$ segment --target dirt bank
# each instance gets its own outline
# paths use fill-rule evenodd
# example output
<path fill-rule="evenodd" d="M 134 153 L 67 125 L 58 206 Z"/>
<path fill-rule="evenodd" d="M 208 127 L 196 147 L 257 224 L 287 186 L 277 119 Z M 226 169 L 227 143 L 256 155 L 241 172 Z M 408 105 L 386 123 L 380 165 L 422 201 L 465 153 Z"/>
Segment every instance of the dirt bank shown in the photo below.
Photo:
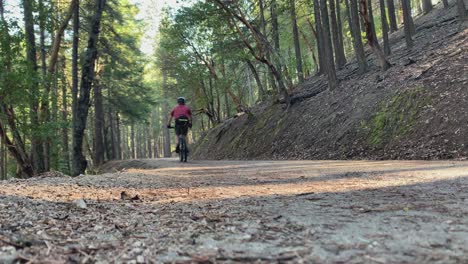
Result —
<path fill-rule="evenodd" d="M 326 90 L 326 83 L 324 77 L 312 77 L 294 91 L 293 104 L 286 112 L 283 104 L 263 104 L 252 109 L 252 114 L 228 120 L 212 130 L 197 145 L 193 153 L 195 158 L 204 159 L 465 159 L 468 155 L 468 43 L 468 30 L 460 31 L 456 17 L 456 11 L 454 6 L 448 11 L 438 8 L 428 15 L 416 19 L 417 33 L 414 38 L 415 46 L 412 50 L 406 50 L 401 30 L 391 35 L 392 53 L 388 60 L 394 65 L 388 71 L 382 72 L 375 66 L 374 55 L 368 54 L 368 62 L 372 66 L 370 72 L 358 76 L 356 61 L 352 61 L 337 73 L 340 80 L 340 88 L 333 92 Z"/>

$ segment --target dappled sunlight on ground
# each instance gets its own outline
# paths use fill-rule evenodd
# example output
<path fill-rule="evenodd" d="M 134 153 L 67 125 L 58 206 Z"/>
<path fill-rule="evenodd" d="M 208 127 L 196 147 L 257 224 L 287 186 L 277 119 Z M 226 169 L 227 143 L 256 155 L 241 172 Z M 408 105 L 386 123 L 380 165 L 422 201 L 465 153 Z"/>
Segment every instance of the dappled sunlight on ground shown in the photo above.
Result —
<path fill-rule="evenodd" d="M 208 165 L 192 164 L 181 167 L 169 167 L 149 170 L 133 169 L 121 173 L 73 178 L 49 178 L 25 181 L 6 182 L 1 185 L 0 194 L 27 197 L 52 201 L 66 202 L 81 199 L 99 201 L 121 201 L 123 193 L 138 202 L 150 203 L 187 202 L 194 200 L 203 200 L 226 199 L 242 197 L 256 197 L 278 195 L 298 195 L 306 193 L 344 192 L 428 183 L 446 180 L 455 180 L 460 177 L 468 177 L 468 162 L 430 162 L 416 161 L 394 162 L 350 161 L 309 161 L 247 162 L 232 161 L 234 162 L 219 162 Z"/>

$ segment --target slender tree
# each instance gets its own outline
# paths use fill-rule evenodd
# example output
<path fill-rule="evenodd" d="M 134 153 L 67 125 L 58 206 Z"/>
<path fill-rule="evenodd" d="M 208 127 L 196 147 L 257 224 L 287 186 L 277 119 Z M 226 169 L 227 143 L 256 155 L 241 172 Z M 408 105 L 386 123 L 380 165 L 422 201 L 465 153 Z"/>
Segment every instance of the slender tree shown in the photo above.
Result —
<path fill-rule="evenodd" d="M 88 43 L 83 65 L 80 89 L 80 96 L 77 103 L 76 110 L 76 119 L 73 125 L 73 146 L 72 171 L 72 175 L 76 176 L 84 173 L 87 167 L 87 162 L 83 152 L 83 145 L 84 131 L 86 127 L 87 120 L 90 103 L 90 94 L 94 77 L 95 62 L 98 54 L 97 46 L 100 30 L 101 20 L 106 2 L 106 0 L 95 0 L 95 11 L 91 23 L 91 29 L 89 36 Z"/>
<path fill-rule="evenodd" d="M 94 134 L 93 147 L 94 157 L 93 164 L 97 167 L 101 166 L 104 162 L 104 149 L 105 151 L 103 132 L 104 134 L 104 114 L 103 103 L 102 88 L 99 82 L 96 77 L 94 84 Z"/>
<path fill-rule="evenodd" d="M 379 0 L 380 11 L 381 17 L 381 21 L 382 35 L 384 48 L 384 52 L 385 56 L 389 56 L 391 52 L 391 50 L 388 35 L 388 29 L 389 31 L 388 25 L 387 18 L 385 10 L 385 1 L 383 0 Z"/>
<path fill-rule="evenodd" d="M 338 85 L 338 79 L 337 79 L 335 67 L 333 59 L 332 43 L 331 41 L 330 26 L 328 13 L 327 2 L 326 0 L 320 0 L 320 6 L 322 22 L 322 31 L 323 35 L 322 35 L 326 60 L 326 71 L 328 82 L 328 86 L 330 90 L 335 90 Z"/>
<path fill-rule="evenodd" d="M 422 0 L 422 2 L 423 10 L 424 14 L 428 14 L 433 8 L 432 1 L 430 0 Z"/>
<path fill-rule="evenodd" d="M 78 86 L 79 82 L 78 77 L 78 59 L 79 37 L 80 39 L 79 33 L 79 29 L 80 19 L 79 14 L 80 14 L 79 10 L 80 8 L 79 1 L 76 1 L 74 10 L 73 15 L 73 29 L 72 52 L 72 85 L 71 89 L 72 99 L 72 123 L 77 122 L 76 113 L 77 115 L 78 92 Z"/>
<path fill-rule="evenodd" d="M 325 55 L 323 39 L 322 21 L 320 12 L 320 8 L 319 1 L 317 0 L 313 0 L 314 11 L 315 25 L 315 31 L 313 31 L 313 27 L 312 25 L 311 28 L 316 38 L 317 44 L 318 53 L 319 65 L 319 72 L 320 74 L 324 74 L 326 72 L 326 68 L 325 61 L 326 60 Z"/>
<path fill-rule="evenodd" d="M 467 16 L 467 12 L 464 0 L 457 0 L 457 6 L 459 17 L 463 24 L 463 20 L 464 22 Z"/>
<path fill-rule="evenodd" d="M 398 30 L 396 15 L 395 10 L 394 0 L 386 0 L 387 2 L 388 13 L 390 24 L 390 32 L 393 32 Z"/>
<path fill-rule="evenodd" d="M 444 8 L 447 9 L 449 6 L 448 0 L 442 0 Z"/>
<path fill-rule="evenodd" d="M 410 1 L 408 0 L 402 0 L 403 19 L 404 21 L 404 29 L 406 44 L 407 48 L 410 49 L 413 47 L 412 33 L 411 26 L 412 20 L 410 11 L 409 6 L 406 2 Z"/>
<path fill-rule="evenodd" d="M 368 66 L 367 63 L 363 45 L 360 33 L 359 15 L 358 14 L 357 0 L 350 0 L 351 5 L 350 3 L 349 11 L 350 9 L 351 23 L 352 23 L 350 26 L 353 39 L 353 44 L 359 69 L 359 71 L 361 74 L 367 71 Z"/>
<path fill-rule="evenodd" d="M 41 173 L 45 171 L 44 164 L 44 155 L 41 137 L 41 133 L 36 132 L 40 129 L 39 116 L 39 86 L 36 80 L 37 78 L 33 77 L 29 85 L 30 95 L 30 116 L 32 129 L 31 142 L 31 154 L 35 173 Z M 36 76 L 38 69 L 35 38 L 32 1 L 27 0 L 23 0 L 25 31 L 26 42 L 27 58 L 29 70 L 33 76 Z"/>
<path fill-rule="evenodd" d="M 330 15 L 331 29 L 333 45 L 335 56 L 335 64 L 337 68 L 341 68 L 346 62 L 344 51 L 343 43 L 340 40 L 340 31 L 338 25 L 337 19 L 337 15 L 336 14 L 340 12 L 338 4 L 335 8 L 335 0 L 329 0 L 330 10 Z"/>
<path fill-rule="evenodd" d="M 304 82 L 304 77 L 301 50 L 299 38 L 299 33 L 297 23 L 295 0 L 289 0 L 291 16 L 292 25 L 293 29 L 293 35 L 295 51 L 296 59 L 296 69 L 299 82 L 300 83 Z"/>
<path fill-rule="evenodd" d="M 379 62 L 380 66 L 383 71 L 386 71 L 391 65 L 387 60 L 379 45 L 378 41 L 374 35 L 373 30 L 373 26 L 374 26 L 371 20 L 370 19 L 368 11 L 371 8 L 368 8 L 367 4 L 371 2 L 371 0 L 360 0 L 360 11 L 361 15 L 363 18 L 365 23 L 366 35 L 368 42 L 377 58 Z"/>

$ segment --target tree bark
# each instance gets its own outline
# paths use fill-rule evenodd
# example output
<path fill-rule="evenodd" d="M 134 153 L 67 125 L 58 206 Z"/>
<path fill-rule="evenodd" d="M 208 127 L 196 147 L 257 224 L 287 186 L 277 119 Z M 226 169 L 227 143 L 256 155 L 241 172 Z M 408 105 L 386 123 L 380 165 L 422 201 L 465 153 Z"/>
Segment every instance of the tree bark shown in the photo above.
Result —
<path fill-rule="evenodd" d="M 387 18 L 385 10 L 385 1 L 383 0 L 379 0 L 380 9 L 381 19 L 382 35 L 384 48 L 384 52 L 385 56 L 389 56 L 391 54 L 391 50 L 388 35 L 388 29 L 389 31 L 388 25 Z"/>
<path fill-rule="evenodd" d="M 341 14 L 341 7 L 340 0 L 336 0 L 336 12 L 337 16 L 338 32 L 339 39 L 340 45 L 340 49 L 341 47 L 343 58 L 342 56 L 343 61 L 341 62 L 341 66 L 345 65 L 347 61 L 346 60 L 346 55 L 344 49 L 344 41 L 343 34 L 342 30 L 343 30 Z"/>
<path fill-rule="evenodd" d="M 69 141 L 68 126 L 64 124 L 68 124 L 68 108 L 67 91 L 66 80 L 63 80 L 61 85 L 62 91 L 62 145 L 62 159 L 64 160 L 65 168 L 65 172 L 66 174 L 70 174 L 70 166 L 69 145 Z"/>
<path fill-rule="evenodd" d="M 117 147 L 116 159 L 121 160 L 122 158 L 122 151 L 121 132 L 121 125 L 119 113 L 117 113 L 119 112 L 115 113 L 115 119 L 116 137 L 116 141 L 117 139 L 116 145 L 117 143 L 116 149 Z"/>
<path fill-rule="evenodd" d="M 305 33 L 301 30 L 300 29 L 300 33 L 301 35 L 308 47 L 312 57 L 313 63 L 315 67 L 314 71 L 317 73 L 318 73 L 318 63 L 317 59 L 315 55 L 314 47 L 307 37 Z"/>
<path fill-rule="evenodd" d="M 132 122 L 130 135 L 131 145 L 131 159 L 136 159 L 136 155 L 135 132 L 135 124 L 133 123 Z"/>
<path fill-rule="evenodd" d="M 428 14 L 433 8 L 431 0 L 422 0 L 422 5 L 424 14 Z"/>
<path fill-rule="evenodd" d="M 330 17 L 333 46 L 335 55 L 335 64 L 338 69 L 340 69 L 346 62 L 343 45 L 340 41 L 340 35 L 339 37 L 340 32 L 338 26 L 337 17 L 336 15 L 338 11 L 339 13 L 339 4 L 336 8 L 335 6 L 335 0 L 329 0 L 330 8 Z"/>
<path fill-rule="evenodd" d="M 363 73 L 367 71 L 368 67 L 365 54 L 363 45 L 360 32 L 361 31 L 359 27 L 360 27 L 359 21 L 358 14 L 357 0 L 351 0 L 350 9 L 351 21 L 352 25 L 350 25 L 351 31 L 351 33 L 353 37 L 353 44 L 359 69 L 359 73 Z"/>
<path fill-rule="evenodd" d="M 449 6 L 448 0 L 442 0 L 444 8 L 447 9 Z"/>
<path fill-rule="evenodd" d="M 461 20 L 463 24 L 467 16 L 467 12 L 464 0 L 457 0 L 457 8 L 459 16 L 460 22 Z"/>
<path fill-rule="evenodd" d="M 279 33 L 278 18 L 278 14 L 277 1 L 275 0 L 271 0 L 270 7 L 271 22 L 272 28 L 272 36 L 273 40 L 274 48 L 277 54 L 280 54 L 280 48 Z M 281 92 L 281 84 L 274 81 L 271 83 L 274 88 L 276 88 L 276 92 Z M 281 65 L 279 65 L 277 70 L 282 73 L 281 66 Z M 272 73 L 270 73 L 276 81 L 277 77 Z M 267 66 L 266 66 L 268 70 L 271 67 Z M 267 57 L 268 60 L 271 61 L 270 58 Z"/>
<path fill-rule="evenodd" d="M 410 0 L 402 0 L 403 19 L 404 21 L 404 31 L 406 43 L 407 48 L 410 49 L 413 47 L 412 33 L 411 28 L 411 23 L 410 21 L 412 20 L 411 16 L 410 11 L 406 2 Z"/>
<path fill-rule="evenodd" d="M 73 170 L 72 175 L 75 176 L 85 173 L 87 166 L 87 162 L 83 152 L 83 139 L 90 103 L 90 94 L 94 77 L 94 69 L 95 63 L 98 53 L 97 46 L 100 30 L 101 20 L 106 0 L 95 0 L 95 12 L 91 22 L 91 29 L 88 42 L 87 49 L 83 64 L 80 91 L 80 96 L 77 103 L 76 116 L 76 121 L 73 125 L 73 158 L 72 166 Z"/>
<path fill-rule="evenodd" d="M 299 83 L 305 82 L 304 81 L 304 75 L 302 61 L 301 46 L 300 48 L 299 34 L 298 30 L 296 13 L 295 0 L 289 0 L 291 16 L 292 25 L 293 29 L 293 35 L 295 51 L 296 61 L 296 69 Z"/>
<path fill-rule="evenodd" d="M 280 51 L 279 30 L 278 22 L 277 1 L 275 0 L 271 0 L 271 4 L 270 8 L 272 25 L 272 32 L 274 47 L 279 54 Z"/>
<path fill-rule="evenodd" d="M 21 169 L 21 178 L 28 178 L 33 177 L 35 173 L 33 167 L 32 163 L 26 152 L 25 144 L 21 137 L 17 127 L 16 127 L 14 110 L 12 106 L 7 106 L 2 103 L 0 106 L 0 112 L 7 118 L 7 122 L 10 128 L 13 137 L 13 141 L 7 136 L 5 127 L 0 118 L 0 137 L 4 138 L 6 146 L 12 156 L 20 167 Z"/>
<path fill-rule="evenodd" d="M 373 33 L 373 24 L 369 17 L 368 10 L 371 8 L 368 8 L 367 3 L 370 3 L 371 0 L 360 0 L 360 11 L 361 15 L 364 20 L 367 40 L 378 60 L 381 68 L 384 72 L 385 71 L 391 66 L 390 64 L 385 57 L 384 53 L 382 51 L 378 42 Z"/>
<path fill-rule="evenodd" d="M 79 25 L 80 21 L 79 16 L 79 1 L 76 1 L 74 10 L 73 15 L 73 29 L 72 52 L 72 85 L 71 89 L 72 99 L 72 122 L 73 124 L 78 121 L 76 115 L 77 113 L 78 91 L 78 86 L 79 82 L 78 77 L 78 59 L 79 37 Z"/>
<path fill-rule="evenodd" d="M 326 61 L 326 67 L 328 83 L 329 90 L 335 90 L 338 85 L 338 79 L 337 79 L 335 67 L 333 59 L 333 55 L 331 38 L 330 33 L 330 27 L 328 14 L 327 1 L 325 0 L 320 0 L 320 4 L 322 23 L 323 39 Z"/>
<path fill-rule="evenodd" d="M 33 79 L 30 83 L 29 89 L 30 99 L 30 121 L 33 130 L 31 134 L 31 155 L 33 163 L 33 167 L 36 174 L 41 173 L 45 171 L 44 164 L 43 150 L 41 136 L 36 132 L 40 129 L 39 116 L 39 87 L 35 77 Z M 36 48 L 33 16 L 32 5 L 32 1 L 27 0 L 23 0 L 25 31 L 26 42 L 27 60 L 30 72 L 35 76 L 37 73 L 38 68 L 36 54 Z"/>
<path fill-rule="evenodd" d="M 315 29 L 315 34 L 317 42 L 318 53 L 319 65 L 319 72 L 320 74 L 324 74 L 326 73 L 326 69 L 325 60 L 326 62 L 324 47 L 323 41 L 322 24 L 319 1 L 317 0 L 313 0 L 314 6 L 314 14 L 316 30 Z"/>
<path fill-rule="evenodd" d="M 265 14 L 265 4 L 263 0 L 259 0 L 260 18 L 260 25 L 262 34 L 266 37 L 267 35 L 266 25 Z M 278 89 L 273 75 L 268 71 L 268 67 L 266 65 L 265 68 L 265 76 L 267 76 L 269 82 L 272 90 L 277 91 Z M 264 93 L 260 95 L 261 99 L 264 99 L 266 95 L 266 93 L 265 93 L 268 89 L 268 85 L 266 81 L 265 82 Z M 266 56 L 268 60 L 271 60 L 271 51 L 267 49 L 266 52 Z"/>
<path fill-rule="evenodd" d="M 255 67 L 251 61 L 249 60 L 246 61 L 246 62 L 253 75 L 256 82 L 259 90 L 259 94 L 264 94 L 264 89 L 257 71 Z"/>
<path fill-rule="evenodd" d="M 372 0 L 367 0 L 368 18 L 368 22 L 363 16 L 364 26 L 365 32 L 367 32 L 367 28 L 366 24 L 369 22 L 370 22 L 373 39 L 373 40 L 377 41 L 377 36 L 375 28 L 374 18 L 373 13 Z"/>
<path fill-rule="evenodd" d="M 394 0 L 386 0 L 387 2 L 388 13 L 390 24 L 390 32 L 394 32 L 398 30 L 396 15 L 395 10 Z"/>
<path fill-rule="evenodd" d="M 164 147 L 163 149 L 164 153 L 164 157 L 171 157 L 171 145 L 170 132 L 169 128 L 166 127 L 167 122 L 168 124 L 168 119 L 169 107 L 167 102 L 166 101 L 163 105 L 163 119 L 164 139 Z"/>
<path fill-rule="evenodd" d="M 103 134 L 104 134 L 104 115 L 103 102 L 102 89 L 100 83 L 97 81 L 95 81 L 94 86 L 94 135 L 93 146 L 94 158 L 93 163 L 96 168 L 100 166 L 104 163 L 104 150 L 105 150 Z"/>

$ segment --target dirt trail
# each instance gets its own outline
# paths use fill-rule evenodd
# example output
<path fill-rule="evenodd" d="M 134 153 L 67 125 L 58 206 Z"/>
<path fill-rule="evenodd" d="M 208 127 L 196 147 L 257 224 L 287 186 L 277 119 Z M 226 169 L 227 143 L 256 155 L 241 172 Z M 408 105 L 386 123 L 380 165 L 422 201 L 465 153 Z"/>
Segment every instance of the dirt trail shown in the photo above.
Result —
<path fill-rule="evenodd" d="M 181 164 L 175 160 L 140 160 L 121 165 L 115 164 L 107 168 L 139 167 L 95 176 L 65 177 L 46 177 L 27 180 L 16 180 L 0 183 L 0 263 L 17 260 L 37 262 L 118 263 L 172 263 L 258 262 L 325 263 L 459 263 L 468 261 L 468 161 L 254 161 L 197 161 Z"/>

